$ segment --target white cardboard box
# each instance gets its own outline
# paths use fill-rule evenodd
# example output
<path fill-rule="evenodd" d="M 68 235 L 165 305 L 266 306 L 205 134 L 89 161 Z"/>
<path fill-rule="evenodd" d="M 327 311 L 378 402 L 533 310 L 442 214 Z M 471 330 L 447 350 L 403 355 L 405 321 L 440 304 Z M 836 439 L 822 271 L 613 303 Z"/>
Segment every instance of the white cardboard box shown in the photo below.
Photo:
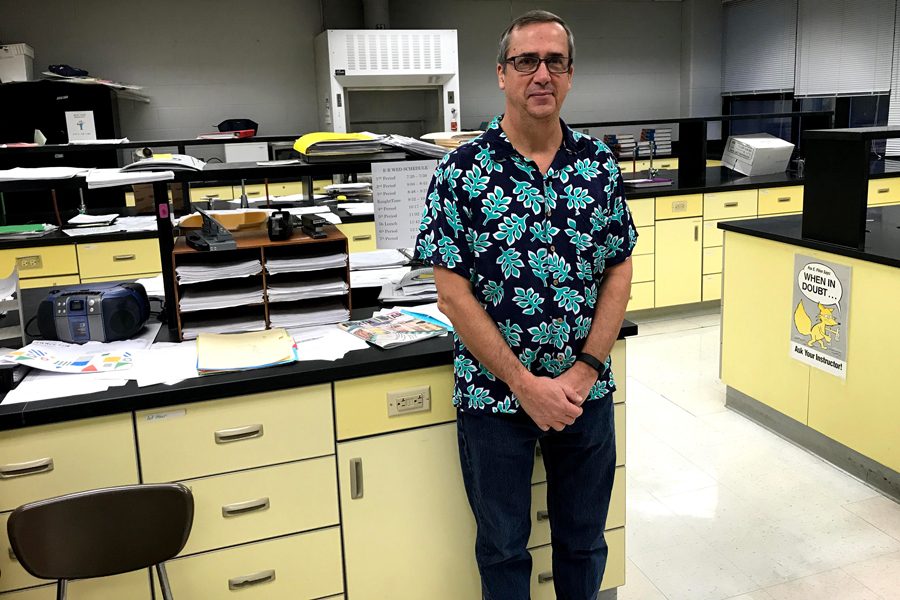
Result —
<path fill-rule="evenodd" d="M 739 136 L 730 136 L 727 141 L 722 159 L 722 165 L 745 175 L 759 175 L 785 172 L 795 145 L 766 133 L 759 133 Z"/>
<path fill-rule="evenodd" d="M 268 146 L 266 142 L 243 142 L 239 143 L 228 143 L 224 144 L 226 163 L 241 162 L 252 162 L 269 160 L 268 153 Z"/>
<path fill-rule="evenodd" d="M 0 45 L 0 82 L 25 81 L 30 81 L 33 77 L 33 62 L 34 52 L 32 48 L 26 44 L 22 43 L 15 44 Z"/>

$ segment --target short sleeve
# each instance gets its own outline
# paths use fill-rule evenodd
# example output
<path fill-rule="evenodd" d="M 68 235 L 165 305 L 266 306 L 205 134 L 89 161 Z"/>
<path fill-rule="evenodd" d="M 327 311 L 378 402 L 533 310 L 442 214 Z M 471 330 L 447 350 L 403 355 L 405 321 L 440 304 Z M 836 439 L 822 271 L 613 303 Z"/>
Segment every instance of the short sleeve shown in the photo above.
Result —
<path fill-rule="evenodd" d="M 472 253 L 465 236 L 467 217 L 466 210 L 460 201 L 457 191 L 458 184 L 461 180 L 462 171 L 452 153 L 445 156 L 436 169 L 431 181 L 416 241 L 415 258 L 436 266 L 444 267 L 471 281 L 474 266 Z"/>
<path fill-rule="evenodd" d="M 632 254 L 638 235 L 629 209 L 625 200 L 624 185 L 621 176 L 617 169 L 611 178 L 614 179 L 613 194 L 609 201 L 609 209 L 607 215 L 607 225 L 605 239 L 601 241 L 604 246 L 605 266 L 610 267 L 625 261 Z"/>

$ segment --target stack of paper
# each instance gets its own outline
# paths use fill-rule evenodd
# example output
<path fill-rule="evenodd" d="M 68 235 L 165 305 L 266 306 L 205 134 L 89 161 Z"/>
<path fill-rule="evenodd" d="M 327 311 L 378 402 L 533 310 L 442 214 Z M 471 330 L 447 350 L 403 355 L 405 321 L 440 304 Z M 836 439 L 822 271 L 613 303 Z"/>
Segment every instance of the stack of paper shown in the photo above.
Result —
<path fill-rule="evenodd" d="M 332 195 L 346 194 L 359 195 L 372 194 L 372 186 L 371 182 L 353 182 L 349 183 L 331 184 L 325 186 L 323 190 Z"/>
<path fill-rule="evenodd" d="M 82 175 L 88 172 L 90 168 L 72 167 L 38 167 L 34 168 L 16 167 L 16 168 L 5 170 L 0 170 L 0 181 L 35 180 L 44 180 L 67 179 Z"/>
<path fill-rule="evenodd" d="M 425 142 L 397 134 L 393 134 L 385 137 L 382 142 L 387 145 L 405 150 L 405 151 L 422 156 L 433 158 L 442 158 L 449 150 L 445 147 L 429 142 Z"/>
<path fill-rule="evenodd" d="M 438 299 L 437 291 L 434 281 L 434 276 L 432 267 L 428 267 L 410 271 L 397 283 L 385 282 L 379 295 L 379 300 L 383 302 L 427 302 Z"/>
<path fill-rule="evenodd" d="M 350 266 L 351 270 L 357 270 L 383 268 L 390 268 L 405 265 L 409 262 L 409 258 L 398 250 L 392 249 L 388 250 L 379 250 L 367 252 L 353 253 L 350 257 Z"/>
<path fill-rule="evenodd" d="M 406 266 L 404 267 L 388 268 L 350 271 L 350 286 L 354 289 L 369 287 L 376 287 L 381 288 L 385 282 L 399 283 L 403 276 L 410 272 L 410 267 Z"/>
<path fill-rule="evenodd" d="M 156 217 L 152 215 L 147 216 L 131 216 L 119 217 L 114 224 L 119 227 L 124 231 L 132 232 L 137 231 L 157 231 L 157 226 Z"/>
<path fill-rule="evenodd" d="M 202 375 L 260 368 L 293 362 L 297 359 L 293 338 L 282 328 L 264 331 L 226 335 L 210 333 L 203 333 L 198 336 L 197 347 L 197 370 Z"/>
<path fill-rule="evenodd" d="M 295 301 L 330 296 L 343 295 L 349 292 L 348 284 L 338 277 L 333 277 L 301 282 L 269 283 L 267 290 L 269 303 Z"/>
<path fill-rule="evenodd" d="M 148 171 L 124 172 L 117 168 L 101 169 L 97 168 L 89 171 L 86 176 L 87 185 L 89 189 L 93 189 L 158 181 L 174 180 L 174 172 L 170 170 L 158 171 Z"/>
<path fill-rule="evenodd" d="M 185 285 L 231 278 L 248 277 L 262 273 L 262 266 L 260 260 L 243 261 L 218 263 L 203 263 L 177 266 L 176 275 L 180 284 Z"/>
<path fill-rule="evenodd" d="M 470 141 L 485 132 L 478 130 L 464 132 L 454 131 L 450 131 L 436 132 L 425 134 L 421 138 L 448 149 L 455 149 L 460 145 Z"/>
<path fill-rule="evenodd" d="M 349 311 L 339 300 L 329 303 L 325 303 L 312 307 L 294 308 L 270 308 L 270 322 L 273 327 L 295 328 L 316 325 L 321 325 L 337 323 L 349 319 Z"/>
<path fill-rule="evenodd" d="M 352 203 L 340 203 L 336 206 L 340 209 L 346 210 L 350 214 L 355 216 L 358 215 L 374 215 L 374 202 L 356 202 Z"/>
<path fill-rule="evenodd" d="M 0 239 L 5 240 L 17 240 L 41 237 L 57 230 L 58 226 L 47 224 L 29 224 L 25 225 L 10 225 L 0 226 Z"/>
<path fill-rule="evenodd" d="M 178 306 L 182 312 L 225 308 L 263 303 L 263 291 L 261 286 L 257 285 L 248 286 L 208 289 L 185 288 Z"/>
<path fill-rule="evenodd" d="M 266 271 L 273 275 L 283 273 L 303 272 L 345 267 L 347 264 L 347 254 L 342 253 L 300 258 L 273 258 L 267 259 L 266 266 Z"/>
<path fill-rule="evenodd" d="M 241 316 L 222 319 L 208 320 L 189 323 L 184 324 L 182 328 L 182 337 L 185 339 L 195 339 L 200 333 L 238 333 L 264 330 L 266 327 L 265 321 L 259 317 L 249 316 Z"/>
<path fill-rule="evenodd" d="M 70 225 L 79 226 L 87 226 L 110 225 L 120 216 L 116 213 L 111 213 L 109 214 L 97 215 L 79 214 L 69 219 L 67 223 Z"/>
<path fill-rule="evenodd" d="M 122 172 L 135 171 L 177 171 L 188 170 L 199 171 L 204 169 L 206 163 L 199 159 L 189 155 L 181 154 L 157 154 L 150 158 L 139 160 L 122 168 Z"/>
<path fill-rule="evenodd" d="M 316 132 L 303 135 L 295 142 L 293 149 L 307 157 L 316 156 L 335 156 L 373 153 L 382 151 L 383 147 L 380 141 L 383 136 L 376 136 L 371 134 L 357 133 Z"/>

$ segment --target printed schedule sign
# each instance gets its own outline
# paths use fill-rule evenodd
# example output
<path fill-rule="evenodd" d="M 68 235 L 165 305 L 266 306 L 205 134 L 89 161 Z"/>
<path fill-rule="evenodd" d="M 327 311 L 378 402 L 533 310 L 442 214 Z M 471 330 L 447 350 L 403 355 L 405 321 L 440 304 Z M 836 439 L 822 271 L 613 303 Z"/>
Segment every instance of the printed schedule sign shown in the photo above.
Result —
<path fill-rule="evenodd" d="M 797 254 L 795 258 L 791 323 L 790 355 L 797 360 L 836 376 L 845 379 L 847 367 L 847 334 L 849 322 L 849 307 L 851 283 L 851 267 Z"/>
<path fill-rule="evenodd" d="M 69 142 L 78 141 L 92 141 L 97 140 L 97 137 L 93 111 L 66 111 L 65 114 L 68 139 Z"/>
<path fill-rule="evenodd" d="M 437 164 L 437 160 L 377 162 L 372 165 L 374 211 L 377 247 L 383 249 L 410 248 L 414 246 L 431 179 Z"/>

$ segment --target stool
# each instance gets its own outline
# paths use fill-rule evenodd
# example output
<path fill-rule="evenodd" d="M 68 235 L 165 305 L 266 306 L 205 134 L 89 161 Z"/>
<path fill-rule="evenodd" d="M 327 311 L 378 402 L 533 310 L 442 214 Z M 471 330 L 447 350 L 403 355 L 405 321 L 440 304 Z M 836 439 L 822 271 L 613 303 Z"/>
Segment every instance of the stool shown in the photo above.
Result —
<path fill-rule="evenodd" d="M 181 484 L 137 484 L 84 491 L 22 505 L 11 513 L 7 526 L 11 546 L 21 565 L 32 575 L 39 578 L 57 580 L 57 600 L 65 600 L 67 580 L 110 576 L 156 565 L 164 600 L 172 600 L 170 587 L 163 562 L 177 555 L 184 547 L 192 527 L 194 504 L 190 490 Z"/>

